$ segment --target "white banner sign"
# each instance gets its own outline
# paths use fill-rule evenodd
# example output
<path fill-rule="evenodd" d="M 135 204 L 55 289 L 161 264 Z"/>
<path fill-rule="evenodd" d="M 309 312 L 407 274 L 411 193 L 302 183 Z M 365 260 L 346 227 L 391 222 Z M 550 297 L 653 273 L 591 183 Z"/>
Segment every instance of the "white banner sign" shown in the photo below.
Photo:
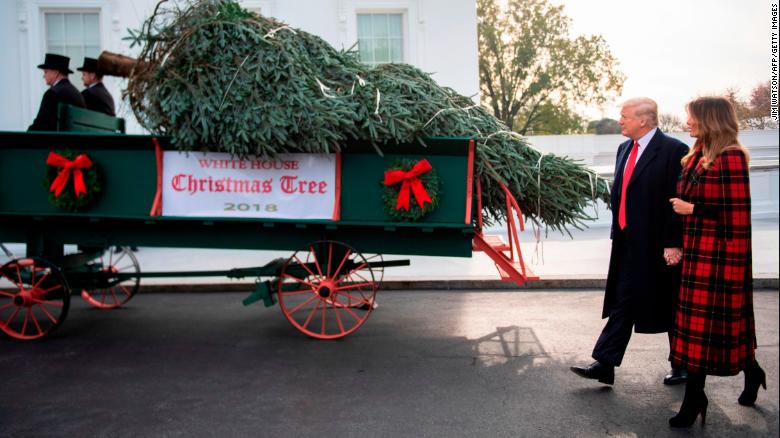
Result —
<path fill-rule="evenodd" d="M 322 154 L 282 154 L 273 159 L 248 158 L 242 160 L 225 153 L 205 153 L 191 152 L 187 154 L 176 151 L 165 151 L 163 162 L 162 216 L 282 218 L 280 219 L 333 219 L 337 195 L 336 178 L 336 155 Z"/>

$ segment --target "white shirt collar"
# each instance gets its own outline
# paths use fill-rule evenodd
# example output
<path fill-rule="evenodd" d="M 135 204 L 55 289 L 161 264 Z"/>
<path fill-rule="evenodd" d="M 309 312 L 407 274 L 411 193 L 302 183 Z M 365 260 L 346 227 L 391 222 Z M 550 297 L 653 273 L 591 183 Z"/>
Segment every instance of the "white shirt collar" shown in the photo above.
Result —
<path fill-rule="evenodd" d="M 658 129 L 659 128 L 655 127 L 651 129 L 651 130 L 638 140 L 638 141 L 640 145 L 640 151 L 645 149 L 648 145 L 652 138 L 655 134 Z"/>
<path fill-rule="evenodd" d="M 57 82 L 56 80 L 54 84 L 52 84 L 52 87 L 56 86 L 58 83 L 66 79 L 64 78 L 62 79 L 58 79 Z"/>

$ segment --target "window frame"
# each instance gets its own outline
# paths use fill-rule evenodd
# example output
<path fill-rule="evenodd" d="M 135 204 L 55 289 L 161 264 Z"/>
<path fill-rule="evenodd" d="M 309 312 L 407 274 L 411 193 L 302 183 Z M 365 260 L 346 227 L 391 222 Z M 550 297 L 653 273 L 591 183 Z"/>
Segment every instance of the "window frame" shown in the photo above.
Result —
<path fill-rule="evenodd" d="M 59 6 L 57 7 L 42 7 L 39 9 L 40 17 L 40 34 L 41 50 L 44 55 L 48 50 L 48 42 L 46 14 L 66 14 L 68 13 L 75 14 L 96 14 L 98 27 L 97 31 L 98 39 L 97 44 L 99 52 L 105 45 L 102 40 L 104 36 L 103 11 L 98 7 L 75 7 L 71 8 Z M 70 69 L 75 72 L 68 76 L 72 83 L 78 87 L 80 83 L 77 81 L 74 82 L 74 78 L 78 78 L 78 71 L 75 69 L 82 64 L 83 59 L 76 59 L 70 58 Z M 82 43 L 82 47 L 86 46 Z"/>
<path fill-rule="evenodd" d="M 356 9 L 354 13 L 355 21 L 355 27 L 356 41 L 359 45 L 359 15 L 366 15 L 370 16 L 377 15 L 396 15 L 400 16 L 401 26 L 401 59 L 397 61 L 393 60 L 387 62 L 388 63 L 398 62 L 403 63 L 409 63 L 408 51 L 409 43 L 408 18 L 408 12 L 404 9 L 390 9 L 383 8 L 379 9 Z M 386 62 L 379 63 L 374 62 L 370 63 L 360 60 L 364 63 L 373 67 L 386 63 Z M 376 39 L 373 35 L 372 39 Z M 388 41 L 391 39 L 388 36 Z"/>

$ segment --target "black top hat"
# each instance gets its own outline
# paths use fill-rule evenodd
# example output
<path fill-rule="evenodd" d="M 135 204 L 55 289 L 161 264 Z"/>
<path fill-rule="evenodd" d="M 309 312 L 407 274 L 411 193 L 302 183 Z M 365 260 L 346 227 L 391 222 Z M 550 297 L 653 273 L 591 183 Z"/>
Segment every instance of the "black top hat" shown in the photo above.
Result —
<path fill-rule="evenodd" d="M 85 56 L 82 67 L 77 68 L 78 71 L 84 71 L 94 73 L 98 73 L 98 63 L 97 59 L 86 57 Z"/>
<path fill-rule="evenodd" d="M 45 53 L 45 60 L 43 64 L 37 66 L 38 68 L 43 69 L 47 69 L 56 70 L 61 72 L 65 74 L 70 74 L 74 72 L 69 69 L 69 62 L 70 58 L 62 55 L 55 54 L 49 53 Z"/>

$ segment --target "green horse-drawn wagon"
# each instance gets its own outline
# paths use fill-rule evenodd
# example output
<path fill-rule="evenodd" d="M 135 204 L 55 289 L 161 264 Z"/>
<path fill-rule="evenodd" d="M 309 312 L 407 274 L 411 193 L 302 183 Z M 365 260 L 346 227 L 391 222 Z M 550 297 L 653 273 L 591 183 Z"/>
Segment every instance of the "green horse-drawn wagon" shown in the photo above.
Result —
<path fill-rule="evenodd" d="M 473 250 L 484 251 L 495 260 L 502 278 L 521 284 L 531 278 L 520 257 L 515 220 L 509 220 L 509 242 L 482 234 L 480 187 L 473 174 L 475 141 L 467 138 L 429 138 L 424 146 L 416 144 L 391 145 L 381 157 L 372 145 L 357 142 L 343 146 L 342 152 L 331 154 L 286 154 L 270 159 L 229 157 L 224 154 L 174 151 L 164 138 L 120 133 L 124 126 L 111 120 L 92 120 L 87 112 L 77 110 L 61 114 L 64 132 L 0 132 L 0 242 L 26 243 L 27 256 L 9 261 L 0 268 L 0 330 L 20 340 L 41 338 L 60 326 L 67 314 L 72 291 L 98 308 L 120 307 L 137 292 L 141 277 L 202 276 L 257 277 L 256 288 L 244 303 L 262 300 L 268 306 L 278 301 L 286 318 L 300 331 L 315 338 L 331 339 L 343 337 L 359 328 L 371 314 L 384 267 L 409 264 L 408 260 L 385 261 L 380 254 L 471 257 Z M 143 272 L 127 246 L 291 250 L 290 258 L 273 260 L 263 266 L 204 272 Z M 520 212 L 507 190 L 508 218 Z M 63 254 L 65 245 L 79 245 L 77 253 Z"/>

